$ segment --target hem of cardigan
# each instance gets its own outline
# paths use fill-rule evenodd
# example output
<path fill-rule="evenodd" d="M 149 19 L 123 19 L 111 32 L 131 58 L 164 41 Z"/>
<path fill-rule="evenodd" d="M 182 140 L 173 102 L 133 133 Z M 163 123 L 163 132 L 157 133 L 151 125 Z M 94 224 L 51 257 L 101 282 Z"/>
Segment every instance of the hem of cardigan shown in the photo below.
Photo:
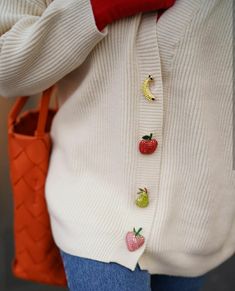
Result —
<path fill-rule="evenodd" d="M 144 245 L 140 248 L 133 252 L 129 251 L 127 248 L 124 236 L 125 234 L 115 237 L 114 238 L 113 233 L 105 232 L 101 233 L 102 229 L 99 229 L 99 236 L 96 236 L 95 232 L 90 232 L 86 236 L 82 233 L 76 232 L 76 225 L 71 221 L 64 220 L 58 219 L 49 208 L 49 212 L 52 234 L 54 241 L 58 248 L 69 254 L 76 256 L 108 263 L 114 262 L 119 264 L 133 271 L 134 271 L 137 266 L 137 262 L 144 250 L 146 245 Z M 90 235 L 92 234 L 94 233 L 94 236 Z"/>
<path fill-rule="evenodd" d="M 141 270 L 147 270 L 151 274 L 162 274 L 176 276 L 192 277 L 196 277 L 205 275 L 225 262 L 235 254 L 235 248 L 234 243 L 230 242 L 225 244 L 223 248 L 216 252 L 212 255 L 203 255 L 187 254 L 180 252 L 169 252 L 167 256 L 166 253 L 158 253 L 155 257 L 151 257 L 151 255 L 146 253 L 142 256 L 138 262 Z M 174 261 L 177 264 L 173 264 Z"/>
<path fill-rule="evenodd" d="M 215 268 L 235 254 L 235 249 L 234 244 L 230 239 L 224 247 L 212 255 L 196 255 L 179 252 L 157 253 L 155 257 L 149 252 L 145 244 L 134 252 L 130 252 L 127 248 L 123 237 L 114 237 L 112 233 L 105 232 L 98 236 L 85 236 L 75 232 L 76 231 L 76 227 L 72 221 L 59 220 L 49 210 L 52 233 L 54 241 L 58 248 L 69 254 L 85 258 L 108 263 L 115 262 L 133 271 L 136 269 L 138 263 L 141 270 L 147 270 L 151 274 L 161 274 L 177 276 L 194 277 L 203 275 Z"/>

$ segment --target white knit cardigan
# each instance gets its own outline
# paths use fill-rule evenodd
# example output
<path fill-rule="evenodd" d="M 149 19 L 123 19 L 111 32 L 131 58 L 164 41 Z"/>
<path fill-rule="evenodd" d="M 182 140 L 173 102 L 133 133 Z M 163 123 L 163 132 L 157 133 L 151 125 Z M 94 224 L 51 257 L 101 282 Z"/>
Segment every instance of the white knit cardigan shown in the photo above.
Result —
<path fill-rule="evenodd" d="M 143 13 L 117 21 L 100 32 L 96 26 L 90 1 L 86 0 L 1 0 L 0 7 L 0 94 L 7 98 L 37 94 L 57 82 L 59 90 L 60 109 L 53 121 L 51 132 L 53 147 L 46 185 L 46 197 L 54 238 L 58 247 L 71 254 L 106 262 L 116 262 L 134 271 L 138 261 L 140 268 L 153 273 L 186 276 L 198 276 L 211 270 L 235 254 L 235 171 L 233 167 L 232 84 L 232 0 L 179 0 L 156 21 L 156 12 Z M 125 238 L 127 232 L 134 228 L 142 228 L 141 234 L 145 237 L 144 245 L 132 252 L 127 249 Z M 151 134 L 158 140 L 158 147 L 154 153 L 147 155 L 140 153 L 138 145 L 143 136 Z M 150 73 L 154 79 L 150 89 L 157 100 L 149 102 L 141 92 L 141 84 Z M 139 188 L 148 188 L 149 204 L 146 208 L 138 207 L 135 202 Z"/>

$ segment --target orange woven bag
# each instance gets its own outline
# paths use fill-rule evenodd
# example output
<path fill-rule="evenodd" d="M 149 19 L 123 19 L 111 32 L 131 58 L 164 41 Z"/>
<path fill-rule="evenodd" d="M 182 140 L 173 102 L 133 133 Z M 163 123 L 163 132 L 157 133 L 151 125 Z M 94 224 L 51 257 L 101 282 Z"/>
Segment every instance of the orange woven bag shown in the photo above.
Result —
<path fill-rule="evenodd" d="M 43 92 L 39 105 L 37 109 L 27 111 L 19 117 L 17 117 L 30 96 L 19 97 L 16 101 L 8 115 L 8 149 L 11 185 L 13 190 L 14 218 L 14 249 L 15 253 L 11 265 L 13 274 L 17 277 L 23 279 L 51 285 L 67 286 L 66 276 L 60 252 L 53 239 L 51 230 L 50 221 L 45 198 L 45 182 L 47 174 L 52 145 L 52 141 L 50 135 L 50 131 L 52 120 L 58 109 L 58 103 L 56 95 L 56 109 L 50 109 L 49 104 L 51 96 L 56 92 L 57 88 L 56 84 Z"/>

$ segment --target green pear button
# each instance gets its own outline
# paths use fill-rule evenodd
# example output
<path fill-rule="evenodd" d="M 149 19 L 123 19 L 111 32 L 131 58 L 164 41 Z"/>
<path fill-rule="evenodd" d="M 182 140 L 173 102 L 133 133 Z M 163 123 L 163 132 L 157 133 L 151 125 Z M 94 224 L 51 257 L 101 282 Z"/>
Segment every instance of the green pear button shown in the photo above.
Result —
<path fill-rule="evenodd" d="M 135 202 L 136 202 L 136 205 L 143 208 L 147 206 L 148 206 L 149 202 L 148 193 L 146 188 L 142 189 L 143 188 L 139 188 L 140 191 L 138 193 L 139 195 Z"/>

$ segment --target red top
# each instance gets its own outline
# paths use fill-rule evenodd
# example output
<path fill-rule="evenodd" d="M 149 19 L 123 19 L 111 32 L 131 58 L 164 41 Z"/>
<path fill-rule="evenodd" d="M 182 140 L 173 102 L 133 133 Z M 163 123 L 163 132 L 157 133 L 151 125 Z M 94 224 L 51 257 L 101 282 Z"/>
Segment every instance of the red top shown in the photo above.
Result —
<path fill-rule="evenodd" d="M 112 22 L 122 18 L 134 15 L 141 12 L 145 12 L 149 11 L 158 10 L 157 21 L 163 13 L 170 7 L 173 6 L 176 0 L 147 0 L 149 1 L 141 0 L 90 0 L 91 2 L 94 15 L 97 27 L 101 31 L 108 24 L 112 23 Z"/>

